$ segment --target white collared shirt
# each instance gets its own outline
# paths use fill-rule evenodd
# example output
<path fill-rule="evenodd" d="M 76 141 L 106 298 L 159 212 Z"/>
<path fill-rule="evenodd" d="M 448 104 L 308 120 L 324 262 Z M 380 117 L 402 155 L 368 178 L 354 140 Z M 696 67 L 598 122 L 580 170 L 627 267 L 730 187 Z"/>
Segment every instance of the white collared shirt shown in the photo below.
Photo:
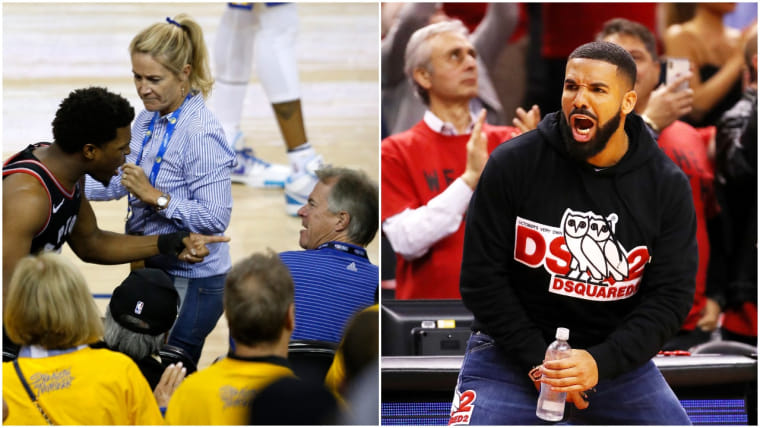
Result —
<path fill-rule="evenodd" d="M 424 205 L 414 209 L 407 209 L 386 219 L 382 225 L 383 231 L 391 244 L 393 250 L 407 260 L 413 260 L 425 255 L 436 242 L 456 232 L 459 228 L 473 192 L 460 176 L 455 180 L 442 192 L 430 200 Z M 460 135 L 452 124 L 444 122 L 428 109 L 423 118 L 426 125 L 432 130 L 443 135 L 452 136 Z M 477 117 L 471 113 L 471 120 L 466 132 L 471 133 Z"/>
<path fill-rule="evenodd" d="M 426 125 L 432 130 L 446 136 L 453 136 L 470 134 L 474 127 L 477 116 L 470 112 L 471 119 L 465 134 L 460 134 L 454 125 L 449 122 L 445 122 L 434 114 L 431 110 L 426 110 L 423 119 Z"/>

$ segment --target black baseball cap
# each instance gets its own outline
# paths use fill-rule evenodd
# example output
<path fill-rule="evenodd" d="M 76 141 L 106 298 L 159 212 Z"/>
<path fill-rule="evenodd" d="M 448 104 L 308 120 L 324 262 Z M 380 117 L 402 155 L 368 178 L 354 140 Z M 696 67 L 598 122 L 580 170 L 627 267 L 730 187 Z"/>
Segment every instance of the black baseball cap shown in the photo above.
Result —
<path fill-rule="evenodd" d="M 111 314 L 115 321 L 125 328 L 135 332 L 154 336 L 168 331 L 176 321 L 179 296 L 173 285 L 171 277 L 160 269 L 144 268 L 130 272 L 128 276 L 119 286 L 114 289 L 109 305 Z"/>

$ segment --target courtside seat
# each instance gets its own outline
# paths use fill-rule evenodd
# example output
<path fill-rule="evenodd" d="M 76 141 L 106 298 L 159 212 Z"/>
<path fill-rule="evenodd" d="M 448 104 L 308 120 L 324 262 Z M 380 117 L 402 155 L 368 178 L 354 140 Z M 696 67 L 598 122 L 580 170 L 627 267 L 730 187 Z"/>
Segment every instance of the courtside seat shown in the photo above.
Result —
<path fill-rule="evenodd" d="M 298 377 L 306 381 L 311 381 L 322 383 L 332 362 L 339 343 L 322 341 L 308 340 L 294 340 L 289 343 L 288 350 L 288 361 L 290 366 Z"/>
<path fill-rule="evenodd" d="M 18 354 L 17 353 L 9 352 L 5 350 L 4 349 L 2 353 L 3 355 L 3 362 L 7 362 L 15 360 L 18 356 Z"/>
<path fill-rule="evenodd" d="M 186 375 L 189 375 L 197 370 L 197 367 L 189 353 L 182 348 L 172 345 L 164 344 L 159 352 L 163 366 L 166 367 L 171 364 L 181 362 L 186 369 Z"/>

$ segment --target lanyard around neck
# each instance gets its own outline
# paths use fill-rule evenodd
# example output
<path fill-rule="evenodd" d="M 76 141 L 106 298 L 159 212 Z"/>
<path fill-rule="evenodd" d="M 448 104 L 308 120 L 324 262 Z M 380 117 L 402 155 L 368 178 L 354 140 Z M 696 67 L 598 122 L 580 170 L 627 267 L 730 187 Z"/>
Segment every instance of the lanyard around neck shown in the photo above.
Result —
<path fill-rule="evenodd" d="M 167 116 L 168 125 L 161 144 L 156 154 L 155 160 L 149 178 L 150 184 L 155 187 L 156 178 L 161 167 L 162 161 L 170 140 L 174 131 L 184 105 L 192 96 L 192 91 L 185 98 L 183 102 L 178 109 Z M 145 147 L 152 137 L 155 125 L 161 112 L 155 112 L 144 137 L 139 155 L 135 164 L 140 165 Z"/>
<path fill-rule="evenodd" d="M 318 246 L 317 249 L 321 249 L 328 248 L 355 255 L 363 258 L 368 259 L 367 255 L 366 250 L 358 246 L 342 242 L 333 241 L 329 241 Z"/>

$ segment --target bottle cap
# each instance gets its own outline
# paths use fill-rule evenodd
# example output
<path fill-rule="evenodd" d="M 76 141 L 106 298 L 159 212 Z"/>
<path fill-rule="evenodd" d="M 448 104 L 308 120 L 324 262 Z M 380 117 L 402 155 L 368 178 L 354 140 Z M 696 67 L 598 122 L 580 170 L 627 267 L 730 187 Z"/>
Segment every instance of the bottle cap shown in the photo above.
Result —
<path fill-rule="evenodd" d="M 561 327 L 557 327 L 555 338 L 561 340 L 567 341 L 569 338 L 569 329 Z"/>

